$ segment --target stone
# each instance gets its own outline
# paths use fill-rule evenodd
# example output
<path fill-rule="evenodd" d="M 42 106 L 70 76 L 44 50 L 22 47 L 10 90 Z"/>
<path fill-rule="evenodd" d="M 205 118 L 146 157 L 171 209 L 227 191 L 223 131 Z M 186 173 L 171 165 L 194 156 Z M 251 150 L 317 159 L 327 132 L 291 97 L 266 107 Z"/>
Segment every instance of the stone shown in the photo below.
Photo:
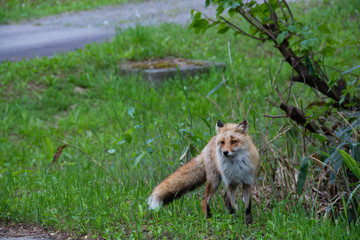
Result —
<path fill-rule="evenodd" d="M 189 59 L 177 58 L 168 57 L 168 58 L 152 60 L 147 60 L 140 62 L 127 62 L 120 64 L 120 73 L 123 75 L 140 76 L 145 80 L 153 83 L 157 85 L 169 79 L 173 79 L 180 74 L 183 80 L 184 79 L 200 74 L 208 74 L 212 68 L 218 71 L 224 71 L 226 68 L 226 64 L 221 62 L 215 62 L 199 60 L 193 60 Z"/>

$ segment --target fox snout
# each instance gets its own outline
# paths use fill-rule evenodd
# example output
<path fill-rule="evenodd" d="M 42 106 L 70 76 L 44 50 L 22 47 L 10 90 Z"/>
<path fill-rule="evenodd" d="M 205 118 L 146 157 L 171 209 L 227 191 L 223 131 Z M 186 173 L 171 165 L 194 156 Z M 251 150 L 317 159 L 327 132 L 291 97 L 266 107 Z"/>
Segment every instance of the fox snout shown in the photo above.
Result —
<path fill-rule="evenodd" d="M 226 150 L 222 151 L 223 156 L 228 157 L 232 157 L 236 154 L 234 153 L 236 152 Z"/>

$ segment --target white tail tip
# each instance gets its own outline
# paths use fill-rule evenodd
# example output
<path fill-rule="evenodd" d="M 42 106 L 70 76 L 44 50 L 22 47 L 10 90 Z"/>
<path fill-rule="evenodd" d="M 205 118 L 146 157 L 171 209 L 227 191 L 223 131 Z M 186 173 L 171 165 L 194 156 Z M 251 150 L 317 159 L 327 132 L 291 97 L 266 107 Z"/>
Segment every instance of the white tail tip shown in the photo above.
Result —
<path fill-rule="evenodd" d="M 157 196 L 153 196 L 153 193 L 148 199 L 147 203 L 148 203 L 150 209 L 159 209 L 162 205 L 162 201 L 160 199 L 159 200 Z"/>

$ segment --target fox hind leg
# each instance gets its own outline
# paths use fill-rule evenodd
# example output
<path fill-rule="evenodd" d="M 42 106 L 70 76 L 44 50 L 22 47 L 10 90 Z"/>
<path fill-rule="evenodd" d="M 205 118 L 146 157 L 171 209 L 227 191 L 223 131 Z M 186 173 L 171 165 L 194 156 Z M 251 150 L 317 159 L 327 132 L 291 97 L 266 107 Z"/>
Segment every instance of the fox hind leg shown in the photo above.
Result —
<path fill-rule="evenodd" d="M 207 218 L 211 218 L 212 214 L 211 215 L 210 205 L 210 201 L 212 197 L 216 191 L 219 186 L 220 182 L 220 178 L 215 178 L 211 179 L 208 179 L 207 183 L 206 184 L 205 190 L 202 202 L 202 209 Z"/>

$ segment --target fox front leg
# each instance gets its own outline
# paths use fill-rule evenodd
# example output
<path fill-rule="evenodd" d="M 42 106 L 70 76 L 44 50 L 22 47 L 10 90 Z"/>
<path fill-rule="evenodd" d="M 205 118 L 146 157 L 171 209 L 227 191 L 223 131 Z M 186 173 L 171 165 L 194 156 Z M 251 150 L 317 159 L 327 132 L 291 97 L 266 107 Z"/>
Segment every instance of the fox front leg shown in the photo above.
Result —
<path fill-rule="evenodd" d="M 243 187 L 243 194 L 245 206 L 245 223 L 248 224 L 252 223 L 251 203 L 251 191 L 252 187 L 249 185 L 244 184 Z"/>
<path fill-rule="evenodd" d="M 226 193 L 224 195 L 223 200 L 224 198 L 224 203 L 230 214 L 234 214 L 236 210 L 235 195 L 236 190 L 237 186 L 235 185 L 230 185 L 226 187 Z"/>

